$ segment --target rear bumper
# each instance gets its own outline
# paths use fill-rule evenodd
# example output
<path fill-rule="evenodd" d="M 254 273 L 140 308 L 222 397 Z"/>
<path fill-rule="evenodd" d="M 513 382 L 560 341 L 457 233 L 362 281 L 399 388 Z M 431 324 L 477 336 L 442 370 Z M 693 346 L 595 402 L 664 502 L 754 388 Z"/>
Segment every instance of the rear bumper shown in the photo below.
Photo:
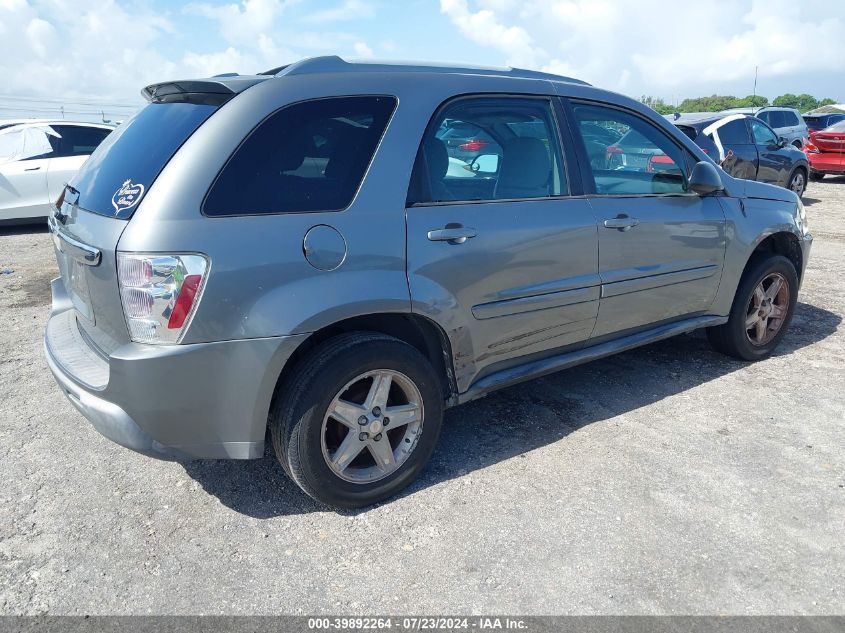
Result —
<path fill-rule="evenodd" d="M 99 433 L 120 445 L 156 458 L 180 461 L 194 459 L 251 459 L 263 456 L 267 418 L 276 382 L 282 368 L 305 335 L 182 345 L 155 346 L 131 343 L 118 348 L 107 358 L 100 357 L 79 332 L 75 313 L 69 306 L 61 279 L 53 282 L 53 309 L 45 335 L 44 346 L 48 364 L 62 391 Z"/>
<path fill-rule="evenodd" d="M 826 153 L 812 153 L 808 154 L 808 158 L 811 168 L 815 171 L 827 173 L 845 173 L 845 153 L 835 153 L 830 152 Z"/>

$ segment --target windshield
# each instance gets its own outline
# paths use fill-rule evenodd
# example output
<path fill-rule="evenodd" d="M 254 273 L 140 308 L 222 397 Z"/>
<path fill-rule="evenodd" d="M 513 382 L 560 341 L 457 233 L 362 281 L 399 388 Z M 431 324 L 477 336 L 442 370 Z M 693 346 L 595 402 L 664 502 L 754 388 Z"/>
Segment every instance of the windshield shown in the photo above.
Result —
<path fill-rule="evenodd" d="M 188 103 L 154 103 L 146 106 L 129 120 L 121 125 L 99 145 L 70 184 L 79 192 L 78 205 L 86 210 L 123 219 L 130 218 L 141 199 L 166 164 L 180 147 L 217 108 L 217 106 Z"/>

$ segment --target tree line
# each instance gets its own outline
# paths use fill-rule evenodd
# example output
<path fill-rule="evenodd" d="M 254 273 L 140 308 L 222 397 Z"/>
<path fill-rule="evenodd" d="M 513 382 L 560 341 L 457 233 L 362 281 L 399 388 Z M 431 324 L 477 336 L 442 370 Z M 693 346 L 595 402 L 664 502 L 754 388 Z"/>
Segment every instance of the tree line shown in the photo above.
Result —
<path fill-rule="evenodd" d="M 769 99 L 761 95 L 741 97 L 722 95 L 715 95 L 685 99 L 679 104 L 675 106 L 668 104 L 661 98 L 643 95 L 640 101 L 661 114 L 671 114 L 675 112 L 716 112 L 732 108 L 743 107 L 761 107 L 770 105 L 795 108 L 803 113 L 816 108 L 837 103 L 834 99 L 826 98 L 819 100 L 808 94 L 796 95 L 789 93 L 776 97 L 770 104 Z"/>

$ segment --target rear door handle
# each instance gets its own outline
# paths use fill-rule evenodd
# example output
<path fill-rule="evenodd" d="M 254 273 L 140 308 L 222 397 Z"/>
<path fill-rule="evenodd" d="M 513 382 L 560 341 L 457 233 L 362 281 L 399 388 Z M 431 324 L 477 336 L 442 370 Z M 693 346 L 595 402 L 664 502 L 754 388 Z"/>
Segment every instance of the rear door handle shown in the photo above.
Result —
<path fill-rule="evenodd" d="M 616 218 L 604 220 L 603 225 L 605 228 L 616 229 L 622 231 L 627 231 L 639 224 L 639 220 L 636 218 L 632 218 L 624 214 L 620 214 Z"/>
<path fill-rule="evenodd" d="M 25 168 L 24 171 L 36 171 L 41 169 L 41 167 L 40 166 L 37 166 L 33 167 Z"/>
<path fill-rule="evenodd" d="M 470 227 L 456 226 L 448 226 L 445 228 L 428 231 L 427 236 L 428 240 L 433 241 L 445 241 L 451 244 L 462 244 L 468 239 L 475 237 L 477 233 L 476 229 Z"/>

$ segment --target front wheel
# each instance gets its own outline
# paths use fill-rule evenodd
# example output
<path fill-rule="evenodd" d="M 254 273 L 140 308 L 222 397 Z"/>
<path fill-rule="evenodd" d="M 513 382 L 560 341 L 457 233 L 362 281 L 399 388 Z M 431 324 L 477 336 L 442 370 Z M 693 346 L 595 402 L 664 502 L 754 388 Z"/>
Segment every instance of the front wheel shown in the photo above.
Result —
<path fill-rule="evenodd" d="M 413 347 L 395 338 L 375 333 L 352 333 L 339 336 L 317 347 L 295 373 L 295 378 L 283 387 L 270 415 L 270 429 L 277 458 L 290 476 L 311 497 L 335 508 L 355 508 L 370 505 L 395 494 L 409 484 L 428 462 L 438 439 L 443 415 L 444 401 L 438 377 L 428 360 Z"/>
<path fill-rule="evenodd" d="M 708 338 L 712 346 L 718 351 L 743 360 L 760 360 L 770 356 L 782 339 L 792 318 L 797 300 L 798 280 L 795 268 L 790 260 L 780 255 L 762 255 L 753 260 L 741 279 L 727 324 L 707 329 Z"/>

